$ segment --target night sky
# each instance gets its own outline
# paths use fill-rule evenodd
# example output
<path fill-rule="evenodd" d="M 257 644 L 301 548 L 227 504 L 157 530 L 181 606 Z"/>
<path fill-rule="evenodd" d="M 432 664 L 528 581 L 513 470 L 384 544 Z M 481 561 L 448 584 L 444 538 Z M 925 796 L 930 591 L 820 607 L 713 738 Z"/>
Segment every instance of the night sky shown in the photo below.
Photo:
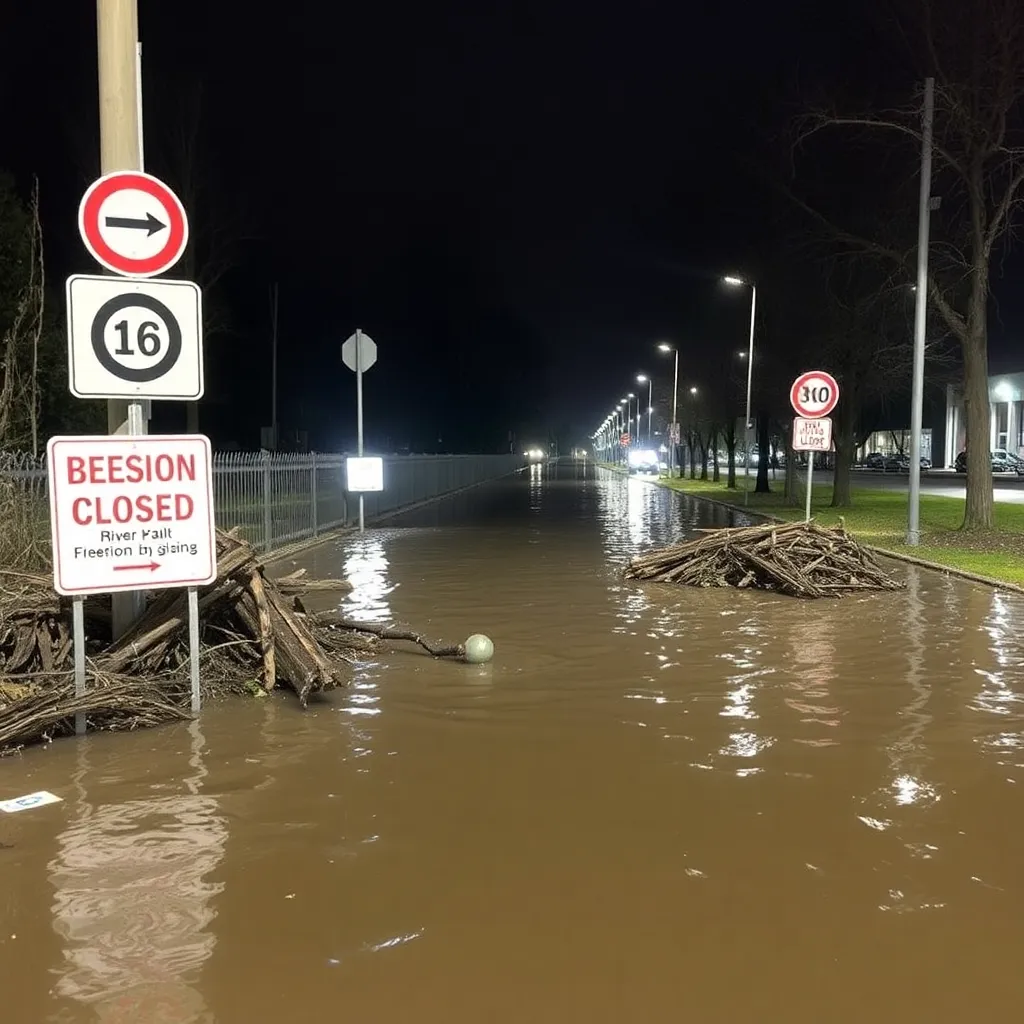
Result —
<path fill-rule="evenodd" d="M 218 443 L 258 448 L 260 425 L 270 423 L 270 287 L 277 280 L 280 294 L 280 418 L 283 432 L 303 428 L 317 449 L 341 450 L 354 435 L 354 379 L 340 364 L 339 345 L 357 325 L 377 340 L 381 358 L 365 379 L 369 442 L 390 450 L 498 451 L 557 433 L 565 445 L 586 437 L 638 371 L 654 371 L 663 393 L 671 367 L 654 347 L 664 337 L 680 344 L 684 378 L 703 384 L 710 351 L 744 345 L 748 299 L 717 283 L 723 272 L 762 275 L 780 259 L 779 233 L 792 212 L 770 181 L 780 134 L 801 103 L 826 91 L 867 97 L 879 85 L 912 94 L 915 77 L 884 61 L 852 2 L 690 6 L 647 2 L 606 5 L 558 0 L 496 5 L 465 3 L 335 5 L 302 0 L 272 6 L 229 0 L 140 0 L 147 169 L 181 190 L 189 209 L 198 260 L 211 275 L 227 267 L 207 296 L 224 326 L 207 340 L 207 390 L 199 425 Z M 0 24 L 0 73 L 5 97 L 0 162 L 23 182 L 40 175 L 51 279 L 95 269 L 77 238 L 75 219 L 79 194 L 98 171 L 94 4 L 9 4 Z M 997 283 L 998 314 L 992 321 L 992 366 L 1007 370 L 1022 316 L 1008 283 Z M 160 409 L 156 429 L 181 429 L 185 414 L 178 407 Z"/>

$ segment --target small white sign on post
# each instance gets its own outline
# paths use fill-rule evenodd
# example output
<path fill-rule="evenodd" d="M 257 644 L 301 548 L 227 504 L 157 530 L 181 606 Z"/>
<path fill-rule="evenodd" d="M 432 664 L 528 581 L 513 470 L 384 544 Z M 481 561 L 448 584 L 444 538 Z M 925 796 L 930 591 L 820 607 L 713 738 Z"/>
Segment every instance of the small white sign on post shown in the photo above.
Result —
<path fill-rule="evenodd" d="M 806 371 L 791 384 L 790 395 L 791 404 L 797 415 L 793 425 L 793 449 L 808 452 L 808 470 L 805 511 L 805 522 L 810 520 L 814 457 L 814 451 L 826 451 L 832 446 L 832 421 L 827 418 L 837 405 L 839 397 L 839 387 L 834 377 L 825 371 Z M 798 440 L 805 442 L 803 448 L 798 445 Z M 814 424 L 822 425 L 819 430 L 814 428 Z M 827 435 L 827 444 L 821 444 Z"/>
<path fill-rule="evenodd" d="M 112 592 L 203 586 L 215 581 L 217 573 L 210 441 L 203 435 L 55 436 L 48 442 L 48 474 L 55 590 L 70 597 Z"/>
<path fill-rule="evenodd" d="M 827 417 L 812 419 L 798 417 L 793 419 L 792 446 L 795 451 L 814 452 L 826 452 L 832 449 L 832 420 Z"/>
<path fill-rule="evenodd" d="M 357 397 L 357 450 L 359 458 L 363 457 L 364 432 L 363 427 L 363 390 L 362 381 L 363 373 L 375 364 L 377 357 L 377 347 L 374 341 L 358 328 L 343 344 L 341 352 L 343 364 L 356 373 Z M 362 533 L 365 529 L 364 500 L 361 492 L 359 498 L 359 529 Z M 378 488 L 354 488 L 349 485 L 349 490 L 383 490 L 383 482 Z"/>
<path fill-rule="evenodd" d="M 346 461 L 346 470 L 347 490 L 353 493 L 382 492 L 384 488 L 383 473 L 383 459 L 379 457 L 348 457 Z"/>

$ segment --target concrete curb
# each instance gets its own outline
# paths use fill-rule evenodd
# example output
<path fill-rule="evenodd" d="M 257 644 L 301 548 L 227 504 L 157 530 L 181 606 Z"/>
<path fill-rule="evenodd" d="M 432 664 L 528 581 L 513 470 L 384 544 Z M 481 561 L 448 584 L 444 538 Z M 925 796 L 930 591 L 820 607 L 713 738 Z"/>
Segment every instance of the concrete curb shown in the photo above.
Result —
<path fill-rule="evenodd" d="M 882 548 L 869 545 L 864 545 L 873 552 L 881 556 L 961 578 L 969 581 L 976 582 L 1000 589 L 1024 595 L 1024 586 L 994 579 L 986 576 L 949 566 Z"/>
<path fill-rule="evenodd" d="M 923 559 L 865 543 L 864 548 L 879 556 L 992 587 L 998 589 L 1024 595 L 1024 586 L 994 579 L 990 577 Z M 793 521 L 779 518 L 768 513 L 753 511 L 748 508 L 672 487 L 660 479 L 656 480 L 644 479 L 649 483 L 677 493 L 684 494 L 693 499 L 703 501 L 741 513 L 751 517 L 781 524 Z"/>

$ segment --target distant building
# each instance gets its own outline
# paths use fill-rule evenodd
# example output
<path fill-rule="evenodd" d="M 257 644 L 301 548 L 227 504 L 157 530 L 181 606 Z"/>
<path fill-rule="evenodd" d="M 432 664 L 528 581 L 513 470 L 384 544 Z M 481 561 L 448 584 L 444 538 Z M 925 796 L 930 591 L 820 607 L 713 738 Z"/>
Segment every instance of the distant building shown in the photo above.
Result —
<path fill-rule="evenodd" d="M 988 386 L 990 409 L 990 450 L 1004 449 L 1014 454 L 1020 454 L 1024 448 L 1024 371 L 988 377 Z M 952 468 L 957 454 L 964 450 L 966 442 L 966 423 L 963 396 L 959 388 L 949 385 L 946 391 L 945 465 Z"/>
<path fill-rule="evenodd" d="M 873 432 L 857 450 L 856 460 L 861 463 L 871 454 L 877 453 L 886 456 L 907 454 L 910 449 L 911 433 L 909 429 L 888 429 Z M 933 441 L 931 428 L 923 427 L 921 433 L 920 456 L 932 461 Z"/>

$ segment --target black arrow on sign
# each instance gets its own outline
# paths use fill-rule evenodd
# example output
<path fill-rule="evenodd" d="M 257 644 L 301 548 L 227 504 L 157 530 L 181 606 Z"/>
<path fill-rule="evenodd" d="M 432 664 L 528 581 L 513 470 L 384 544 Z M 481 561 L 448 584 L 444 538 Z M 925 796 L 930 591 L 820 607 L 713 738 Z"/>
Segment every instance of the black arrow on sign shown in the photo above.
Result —
<path fill-rule="evenodd" d="M 107 227 L 146 230 L 148 236 L 168 227 L 151 213 L 147 213 L 146 218 L 142 219 L 115 217 L 105 217 L 105 223 Z"/>

